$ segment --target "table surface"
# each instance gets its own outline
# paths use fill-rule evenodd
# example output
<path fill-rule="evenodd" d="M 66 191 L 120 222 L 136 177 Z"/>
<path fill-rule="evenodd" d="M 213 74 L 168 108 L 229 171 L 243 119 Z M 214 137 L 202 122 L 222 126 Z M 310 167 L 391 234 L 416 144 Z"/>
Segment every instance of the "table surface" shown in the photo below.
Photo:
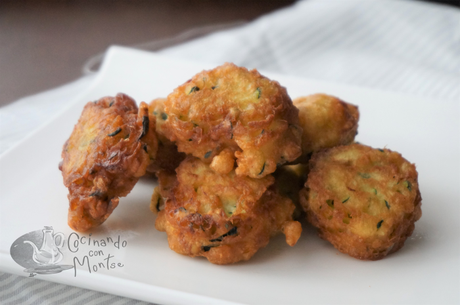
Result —
<path fill-rule="evenodd" d="M 100 1 L 47 1 L 43 0 L 27 1 L 2 1 L 0 3 L 0 86 L 0 107 L 22 97 L 58 86 L 80 77 L 83 65 L 91 56 L 104 51 L 112 44 L 124 45 L 128 46 L 175 36 L 189 29 L 201 26 L 251 20 L 275 10 L 293 4 L 294 0 L 248 1 L 243 0 L 231 1 L 215 0 L 211 1 L 189 0 L 121 1 L 117 0 Z"/>
<path fill-rule="evenodd" d="M 153 1 L 137 0 L 126 1 L 118 0 L 99 0 L 95 1 L 79 0 L 62 1 L 56 0 L 1 0 L 0 5 L 0 87 L 0 107 L 22 97 L 58 86 L 80 77 L 83 65 L 91 56 L 104 51 L 112 44 L 131 46 L 141 43 L 175 36 L 189 29 L 206 25 L 229 23 L 237 21 L 250 21 L 270 12 L 293 4 L 296 0 L 273 0 L 267 1 L 245 0 L 157 0 Z M 429 0 L 427 1 L 459 6 L 458 0 Z"/>

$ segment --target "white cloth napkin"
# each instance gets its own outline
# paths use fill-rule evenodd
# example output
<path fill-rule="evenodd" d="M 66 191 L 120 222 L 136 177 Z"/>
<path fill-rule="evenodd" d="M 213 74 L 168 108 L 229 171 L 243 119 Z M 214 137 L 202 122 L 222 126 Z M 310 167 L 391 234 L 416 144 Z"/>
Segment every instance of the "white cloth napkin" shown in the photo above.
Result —
<path fill-rule="evenodd" d="M 460 10 L 453 7 L 413 1 L 367 0 L 310 0 L 298 2 L 292 6 L 265 16 L 247 25 L 235 29 L 217 33 L 180 45 L 163 50 L 158 53 L 173 57 L 195 61 L 214 63 L 218 65 L 226 61 L 252 68 L 332 82 L 337 82 L 433 98 L 441 104 L 443 100 L 460 100 Z M 62 102 L 88 87 L 95 76 L 87 76 L 62 87 L 25 98 L 0 109 L 0 155 L 26 137 L 31 131 L 58 114 L 67 106 Z M 146 304 L 138 301 L 58 284 L 0 273 L 0 304 Z"/>
<path fill-rule="evenodd" d="M 225 61 L 233 62 L 238 65 L 297 76 L 393 91 L 439 99 L 460 99 L 460 10 L 452 7 L 412 1 L 364 0 L 312 0 L 298 2 L 293 6 L 263 17 L 247 26 L 195 40 L 189 43 L 170 48 L 160 52 L 172 56 L 197 61 L 221 64 Z"/>

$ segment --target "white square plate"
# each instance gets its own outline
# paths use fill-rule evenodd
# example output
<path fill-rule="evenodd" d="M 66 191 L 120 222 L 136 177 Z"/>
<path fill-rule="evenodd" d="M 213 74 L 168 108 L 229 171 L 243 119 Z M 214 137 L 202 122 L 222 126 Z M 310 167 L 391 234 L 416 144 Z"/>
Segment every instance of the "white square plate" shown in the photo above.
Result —
<path fill-rule="evenodd" d="M 417 222 L 415 231 L 401 250 L 380 261 L 360 261 L 340 253 L 329 244 L 317 237 L 314 229 L 307 224 L 297 245 L 291 248 L 285 244 L 283 236 L 275 237 L 266 248 L 260 250 L 250 261 L 226 266 L 212 265 L 202 258 L 189 258 L 175 253 L 169 249 L 165 234 L 154 230 L 155 217 L 149 210 L 149 203 L 155 182 L 151 179 L 142 179 L 128 196 L 121 199 L 119 206 L 104 225 L 89 234 L 73 233 L 67 226 L 67 195 L 58 166 L 62 145 L 69 136 L 86 102 L 121 92 L 127 93 L 139 102 L 165 96 L 200 70 L 214 68 L 209 65 L 179 61 L 145 52 L 113 46 L 109 51 L 97 78 L 89 89 L 76 98 L 72 97 L 62 103 L 74 103 L 61 115 L 0 157 L 0 271 L 29 276 L 10 256 L 10 246 L 22 247 L 22 261 L 33 259 L 32 244 L 22 242 L 28 239 L 40 248 L 43 226 L 52 226 L 55 233 L 64 233 L 66 243 L 59 250 L 64 258 L 58 263 L 75 267 L 55 274 L 37 274 L 37 278 L 158 303 L 172 303 L 331 304 L 335 303 L 368 304 L 444 304 L 460 302 L 460 253 L 459 249 L 460 215 L 460 149 L 459 102 L 430 100 L 391 93 L 295 78 L 261 72 L 285 86 L 292 97 L 322 92 L 334 95 L 359 106 L 361 117 L 357 141 L 376 147 L 385 147 L 399 152 L 407 159 L 417 165 L 422 196 L 422 219 Z"/>

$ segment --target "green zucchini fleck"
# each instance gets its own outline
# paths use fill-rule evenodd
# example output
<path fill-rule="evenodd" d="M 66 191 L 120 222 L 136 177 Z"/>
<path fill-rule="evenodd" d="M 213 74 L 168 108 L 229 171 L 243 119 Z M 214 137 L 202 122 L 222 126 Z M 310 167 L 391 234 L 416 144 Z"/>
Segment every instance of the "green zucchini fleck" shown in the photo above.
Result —
<path fill-rule="evenodd" d="M 404 180 L 404 184 L 409 191 L 411 191 L 412 187 L 411 183 L 410 182 L 406 180 L 405 182 Z"/>
<path fill-rule="evenodd" d="M 346 203 L 350 198 L 351 197 L 348 197 L 342 201 L 342 203 Z"/>
<path fill-rule="evenodd" d="M 390 205 L 389 205 L 388 201 L 385 200 L 385 204 L 388 210 L 390 209 Z"/>
<path fill-rule="evenodd" d="M 194 92 L 196 92 L 200 90 L 197 86 L 193 86 L 195 87 L 192 87 L 189 93 L 190 94 Z"/>
<path fill-rule="evenodd" d="M 382 149 L 378 149 L 378 151 L 383 152 L 385 151 Z"/>
<path fill-rule="evenodd" d="M 160 203 L 161 199 L 159 196 L 157 202 L 156 207 L 156 209 L 159 213 L 160 209 Z"/>
<path fill-rule="evenodd" d="M 102 197 L 103 193 L 104 194 L 101 190 L 97 190 L 89 194 L 89 197 Z"/>
<path fill-rule="evenodd" d="M 142 121 L 142 130 L 141 134 L 138 139 L 139 140 L 147 134 L 149 127 L 149 120 L 148 116 L 143 116 Z"/>
<path fill-rule="evenodd" d="M 259 99 L 261 95 L 261 89 L 259 88 L 256 89 L 258 93 L 257 95 L 257 99 Z"/>
<path fill-rule="evenodd" d="M 231 130 L 233 130 L 233 125 L 231 121 L 229 121 L 230 123 Z M 231 138 L 229 139 L 233 139 L 233 131 L 231 134 Z"/>
<path fill-rule="evenodd" d="M 366 173 L 358 173 L 359 175 L 360 176 L 364 179 L 369 179 L 371 177 L 370 174 Z"/>
<path fill-rule="evenodd" d="M 236 235 L 237 233 L 237 227 L 234 227 L 226 233 L 214 239 L 210 240 L 210 242 L 220 242 L 224 240 L 222 239 L 228 236 Z"/>
<path fill-rule="evenodd" d="M 206 159 L 210 157 L 212 153 L 212 151 L 209 151 L 205 153 L 204 158 Z"/>
<path fill-rule="evenodd" d="M 384 220 L 382 220 L 378 222 L 377 224 L 377 228 L 378 230 L 381 226 Z"/>
<path fill-rule="evenodd" d="M 121 130 L 121 127 L 118 127 L 114 132 L 107 134 L 109 135 L 106 135 L 111 137 L 116 135 L 121 132 L 122 128 Z"/>
<path fill-rule="evenodd" d="M 373 191 L 374 189 L 374 194 L 377 194 L 377 191 L 374 187 Z"/>
<path fill-rule="evenodd" d="M 168 116 L 166 113 L 161 113 L 161 119 L 163 120 L 167 120 Z"/>
<path fill-rule="evenodd" d="M 330 199 L 329 199 L 327 200 L 326 201 L 326 202 L 328 205 L 329 206 L 332 208 L 334 208 L 334 200 Z"/>
<path fill-rule="evenodd" d="M 263 166 L 259 174 L 257 175 L 260 175 L 264 172 L 265 168 L 265 164 L 267 163 L 264 162 Z"/>
<path fill-rule="evenodd" d="M 208 252 L 212 247 L 216 247 L 219 245 L 210 245 L 206 246 L 202 246 L 202 250 L 205 252 Z"/>

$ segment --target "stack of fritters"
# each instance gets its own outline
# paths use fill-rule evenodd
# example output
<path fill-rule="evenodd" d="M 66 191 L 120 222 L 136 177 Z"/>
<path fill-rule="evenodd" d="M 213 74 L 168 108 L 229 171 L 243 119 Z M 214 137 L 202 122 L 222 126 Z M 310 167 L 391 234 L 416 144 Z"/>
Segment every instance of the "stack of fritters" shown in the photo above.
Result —
<path fill-rule="evenodd" d="M 212 70 L 199 73 L 171 93 L 166 100 L 155 99 L 150 106 L 150 113 L 157 116 L 157 131 L 161 143 L 176 143 L 178 151 L 188 155 L 176 170 L 176 179 L 170 187 L 165 187 L 162 182 L 171 183 L 170 177 L 175 175 L 169 170 L 176 165 L 166 158 L 154 161 L 160 184 L 152 197 L 152 211 L 159 211 L 156 223 L 156 228 L 167 233 L 170 248 L 179 253 L 190 256 L 205 256 L 211 263 L 226 264 L 249 259 L 261 248 L 267 245 L 269 238 L 279 232 L 283 232 L 289 245 L 294 246 L 301 234 L 301 224 L 292 218 L 295 207 L 290 198 L 282 195 L 273 184 L 275 180 L 272 174 L 279 165 L 293 161 L 301 155 L 301 131 L 297 110 L 282 86 L 262 76 L 255 70 L 249 71 L 231 64 L 226 64 Z M 158 106 L 164 100 L 164 106 Z"/>
<path fill-rule="evenodd" d="M 157 175 L 159 184 L 151 198 L 151 210 L 158 215 L 155 225 L 158 230 L 166 232 L 170 248 L 178 253 L 192 257 L 201 256 L 216 264 L 227 264 L 249 259 L 277 233 L 284 233 L 288 244 L 294 247 L 303 229 L 297 220 L 306 213 L 307 220 L 317 228 L 321 237 L 331 242 L 338 250 L 360 259 L 376 260 L 400 249 L 414 230 L 414 224 L 421 216 L 421 200 L 415 167 L 399 154 L 386 149 L 375 149 L 353 142 L 358 128 L 359 108 L 327 94 L 316 94 L 291 100 L 285 88 L 258 73 L 228 63 L 211 70 L 202 72 L 174 90 L 168 97 L 155 99 L 148 106 L 142 102 L 139 109 L 131 98 L 123 94 L 88 103 L 63 150 L 61 168 L 65 184 L 69 189 L 69 224 L 74 230 L 85 231 L 104 222 L 117 205 L 120 197 L 128 194 L 141 176 L 147 172 Z"/>
<path fill-rule="evenodd" d="M 340 251 L 358 259 L 369 260 L 377 260 L 400 249 L 414 230 L 414 224 L 421 216 L 421 196 L 419 191 L 415 166 L 406 160 L 399 154 L 386 149 L 375 149 L 359 144 L 351 144 L 357 132 L 359 113 L 357 107 L 325 94 L 317 94 L 295 99 L 294 103 L 300 110 L 300 124 L 303 129 L 302 146 L 302 157 L 296 161 L 308 164 L 308 176 L 299 197 L 301 206 L 307 215 L 307 220 L 318 229 L 319 236 L 330 242 Z M 299 169 L 297 164 L 297 168 L 285 170 L 283 175 L 296 173 L 299 180 Z M 279 184 L 292 193 L 295 183 L 288 185 L 284 182 Z"/>
<path fill-rule="evenodd" d="M 294 99 L 293 103 L 299 110 L 299 122 L 303 131 L 302 138 L 302 155 L 290 165 L 280 166 L 275 173 L 277 189 L 283 194 L 287 195 L 292 199 L 296 206 L 295 218 L 301 218 L 303 209 L 300 204 L 299 193 L 307 180 L 309 169 L 309 161 L 313 153 L 337 146 L 349 144 L 353 142 L 358 129 L 359 113 L 357 106 L 347 103 L 335 97 L 324 94 L 315 94 Z"/>

